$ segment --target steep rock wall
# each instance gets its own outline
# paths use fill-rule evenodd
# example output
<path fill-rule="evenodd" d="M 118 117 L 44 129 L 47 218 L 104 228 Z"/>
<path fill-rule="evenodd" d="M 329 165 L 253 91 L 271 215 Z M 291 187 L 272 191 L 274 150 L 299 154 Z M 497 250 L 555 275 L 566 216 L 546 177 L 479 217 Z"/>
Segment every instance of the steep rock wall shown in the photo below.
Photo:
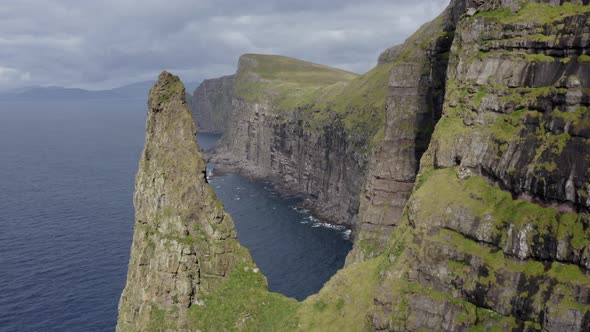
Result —
<path fill-rule="evenodd" d="M 177 77 L 164 72 L 150 92 L 146 131 L 146 140 L 136 177 L 134 198 L 135 214 L 134 233 L 126 286 L 121 295 L 117 331 L 162 330 L 168 329 L 181 330 L 190 327 L 189 308 L 202 304 L 202 298 L 212 291 L 227 278 L 237 264 L 253 265 L 249 254 L 239 245 L 231 218 L 223 210 L 213 191 L 206 181 L 205 164 L 195 140 L 195 125 L 186 104 L 183 85 Z"/>
<path fill-rule="evenodd" d="M 188 104 L 197 125 L 198 132 L 219 133 L 223 133 L 229 121 L 233 109 L 232 102 L 234 92 L 235 74 L 214 79 L 205 79 L 188 99 Z"/>
<path fill-rule="evenodd" d="M 213 160 L 218 163 L 239 168 L 254 176 L 273 179 L 286 191 L 305 195 L 318 215 L 332 222 L 355 226 L 359 203 L 359 193 L 364 183 L 368 155 L 372 138 L 382 127 L 386 85 L 381 85 L 369 93 L 356 86 L 372 86 L 387 81 L 389 65 L 383 65 L 361 77 L 348 73 L 342 78 L 328 80 L 326 84 L 316 84 L 318 80 L 302 83 L 298 81 L 298 74 L 283 77 L 275 84 L 294 88 L 287 91 L 275 91 L 267 85 L 252 87 L 252 82 L 274 81 L 263 76 L 269 70 L 266 63 L 275 60 L 265 57 L 246 55 L 240 58 L 238 69 L 238 91 L 233 101 L 234 110 L 232 118 Z M 357 100 L 333 104 L 332 100 L 344 94 L 354 96 L 359 95 Z M 299 64 L 304 72 L 307 67 L 316 65 Z M 328 69 L 325 74 L 332 77 L 334 69 Z M 251 94 L 263 94 L 261 98 L 252 98 Z"/>
<path fill-rule="evenodd" d="M 347 138 L 342 125 L 337 119 L 320 130 L 309 130 L 306 126 L 306 121 L 296 113 L 276 115 L 267 105 L 245 103 L 235 99 L 236 112 L 232 127 L 221 143 L 230 142 L 228 150 L 217 155 L 214 161 L 234 165 L 257 177 L 272 179 L 284 189 L 293 193 L 302 193 L 319 204 L 313 206 L 319 215 L 333 222 L 351 225 L 358 210 L 358 196 L 365 174 L 366 156 L 355 151 L 355 146 Z"/>
<path fill-rule="evenodd" d="M 584 133 L 588 126 L 588 63 L 584 60 L 589 51 L 588 26 L 590 7 L 581 3 L 528 1 L 482 2 L 470 1 L 457 27 L 450 55 L 442 117 L 437 124 L 428 150 L 423 156 L 415 187 L 401 219 L 380 259 L 383 263 L 375 294 L 375 307 L 371 316 L 374 330 L 458 330 L 472 328 L 565 331 L 583 331 L 590 329 L 590 275 L 589 270 L 590 236 L 588 232 L 587 193 L 589 147 Z"/>
<path fill-rule="evenodd" d="M 389 62 L 394 65 L 388 82 L 389 90 L 386 107 L 385 135 L 370 158 L 366 184 L 360 196 L 359 229 L 353 249 L 347 258 L 347 264 L 353 263 L 377 256 L 383 251 L 393 230 L 400 221 L 406 203 L 413 189 L 421 156 L 427 148 L 435 125 L 441 116 L 449 54 L 454 35 L 455 26 L 459 16 L 464 10 L 464 3 L 453 3 L 439 17 L 423 26 L 403 44 L 389 49 L 382 53 L 378 60 L 382 63 Z"/>
<path fill-rule="evenodd" d="M 367 99 L 350 101 L 346 83 L 308 90 L 300 85 L 260 77 L 261 72 L 242 72 L 250 84 L 240 87 L 235 106 L 243 111 L 242 124 L 223 139 L 242 139 L 237 150 L 224 142 L 224 151 L 265 166 L 277 163 L 295 148 L 292 139 L 321 140 L 321 129 L 328 123 L 344 128 L 346 140 L 376 144 L 365 189 L 359 236 L 347 267 L 338 272 L 319 293 L 298 304 L 266 291 L 261 276 L 239 266 L 201 297 L 203 305 L 192 305 L 188 313 L 191 328 L 223 330 L 294 330 L 455 331 L 462 330 L 587 331 L 590 327 L 590 218 L 588 211 L 588 94 L 589 38 L 590 8 L 587 1 L 496 1 L 454 0 L 445 13 L 406 43 L 416 47 L 390 49 L 380 57 L 380 66 L 371 74 L 386 77 L 383 104 L 375 103 L 368 113 L 358 112 Z M 139 288 L 130 286 L 122 298 L 121 317 L 135 317 L 154 305 Z M 358 129 L 382 125 L 370 115 L 380 105 L 387 108 L 385 132 L 363 138 L 352 124 L 362 122 Z M 253 57 L 245 57 L 243 66 L 251 69 L 260 65 L 275 78 L 279 75 Z M 385 212 L 395 200 L 401 205 L 407 199 L 404 209 L 390 215 Z M 184 310 L 172 309 L 157 317 L 183 318 Z M 280 100 L 254 95 L 262 86 Z M 359 246 L 362 239 L 374 240 L 374 251 Z M 400 183 L 414 185 L 408 200 L 409 189 L 389 190 Z M 129 272 L 144 268 L 159 265 L 131 263 Z M 366 218 L 387 223 L 366 228 Z M 439 78 L 447 71 L 444 92 Z M 157 270 L 149 270 L 150 275 L 167 275 Z M 439 118 L 433 133 L 426 130 Z M 291 165 L 298 159 L 292 158 L 282 165 Z M 356 106 L 341 109 L 338 103 Z M 169 248 L 158 248 L 158 252 L 169 253 Z M 367 156 L 367 150 L 351 149 Z M 168 303 L 163 295 L 156 302 Z M 147 277 L 136 281 L 150 284 Z M 290 137 L 287 141 L 271 137 Z"/>

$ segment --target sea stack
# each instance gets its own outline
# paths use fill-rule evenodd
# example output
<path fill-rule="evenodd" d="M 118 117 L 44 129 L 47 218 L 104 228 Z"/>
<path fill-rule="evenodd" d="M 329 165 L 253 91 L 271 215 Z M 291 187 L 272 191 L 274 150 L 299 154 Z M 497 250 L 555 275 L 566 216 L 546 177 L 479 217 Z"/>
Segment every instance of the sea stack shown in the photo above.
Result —
<path fill-rule="evenodd" d="M 134 198 L 135 214 L 134 233 L 126 287 L 121 295 L 117 331 L 162 330 L 181 330 L 189 327 L 188 308 L 202 303 L 200 298 L 221 283 L 238 262 L 251 263 L 250 255 L 238 244 L 233 223 L 206 180 L 206 164 L 195 140 L 196 126 L 186 102 L 184 85 L 177 76 L 163 72 L 149 94 L 145 144 L 136 177 Z"/>

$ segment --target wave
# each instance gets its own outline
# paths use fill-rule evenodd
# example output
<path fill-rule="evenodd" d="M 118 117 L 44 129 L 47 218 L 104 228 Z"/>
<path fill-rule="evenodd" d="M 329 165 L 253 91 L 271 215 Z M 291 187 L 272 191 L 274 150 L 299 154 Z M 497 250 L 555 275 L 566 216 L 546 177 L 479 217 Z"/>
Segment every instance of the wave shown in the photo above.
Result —
<path fill-rule="evenodd" d="M 346 226 L 341 225 L 337 225 L 326 223 L 320 222 L 316 222 L 311 226 L 315 228 L 318 227 L 320 227 L 337 230 L 342 231 L 346 230 L 347 229 Z"/>
<path fill-rule="evenodd" d="M 346 240 L 350 240 L 350 238 L 352 230 L 351 229 L 347 229 L 343 231 L 343 238 Z"/>
<path fill-rule="evenodd" d="M 306 214 L 310 212 L 309 211 L 308 209 L 301 208 L 294 206 L 292 206 L 291 209 L 298 213 L 302 214 Z"/>

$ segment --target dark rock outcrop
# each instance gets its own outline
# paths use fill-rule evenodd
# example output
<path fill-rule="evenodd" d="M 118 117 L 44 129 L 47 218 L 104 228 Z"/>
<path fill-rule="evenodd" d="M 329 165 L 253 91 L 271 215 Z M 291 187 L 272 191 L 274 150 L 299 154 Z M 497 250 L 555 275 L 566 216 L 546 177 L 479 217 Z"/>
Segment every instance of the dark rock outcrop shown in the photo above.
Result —
<path fill-rule="evenodd" d="M 194 92 L 187 100 L 191 111 L 197 125 L 198 132 L 217 133 L 223 133 L 228 123 L 232 113 L 233 108 L 232 103 L 234 91 L 235 75 L 231 75 L 213 79 L 204 80 Z"/>

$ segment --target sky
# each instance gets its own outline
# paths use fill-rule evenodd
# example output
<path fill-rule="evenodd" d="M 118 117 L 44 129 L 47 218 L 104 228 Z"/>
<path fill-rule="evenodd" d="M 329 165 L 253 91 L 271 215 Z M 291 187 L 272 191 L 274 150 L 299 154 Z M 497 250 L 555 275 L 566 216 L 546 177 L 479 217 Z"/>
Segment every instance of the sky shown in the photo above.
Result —
<path fill-rule="evenodd" d="M 421 25 L 434 18 L 448 5 L 449 0 L 255 0 L 91 0 L 1 0 L 0 5 L 0 90 L 37 85 L 51 85 L 92 89 L 105 89 L 140 81 L 155 80 L 159 71 L 169 70 L 189 82 L 235 73 L 238 57 L 245 53 L 279 54 L 336 67 L 363 74 L 374 66 L 380 51 L 402 42 Z"/>

